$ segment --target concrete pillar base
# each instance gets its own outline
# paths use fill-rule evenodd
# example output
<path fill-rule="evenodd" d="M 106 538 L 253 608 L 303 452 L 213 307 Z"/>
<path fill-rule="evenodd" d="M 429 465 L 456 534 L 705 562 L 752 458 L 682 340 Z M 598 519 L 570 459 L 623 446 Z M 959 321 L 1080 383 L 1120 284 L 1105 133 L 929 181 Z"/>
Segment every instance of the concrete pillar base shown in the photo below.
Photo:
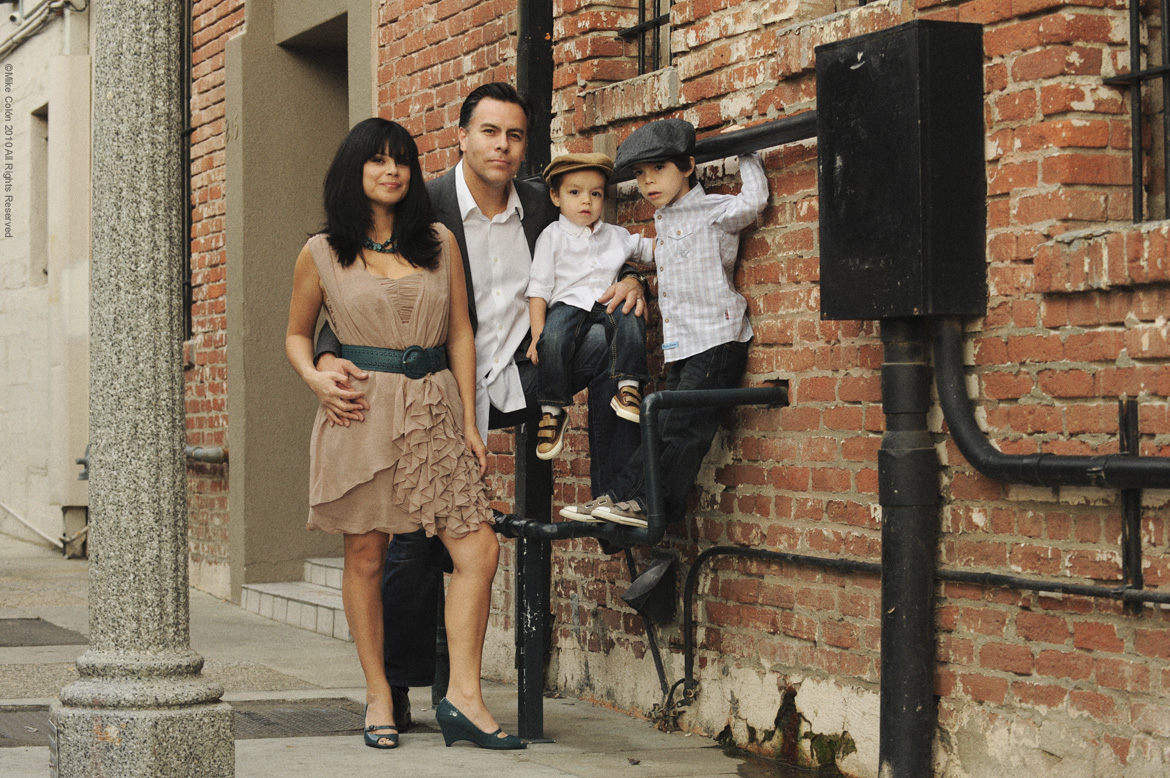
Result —
<path fill-rule="evenodd" d="M 219 702 L 223 688 L 199 676 L 204 660 L 191 651 L 167 652 L 150 656 L 130 655 L 88 650 L 77 662 L 82 678 L 62 689 L 59 702 L 50 709 L 52 778 L 231 778 L 234 774 L 233 715 L 229 704 Z"/>
<path fill-rule="evenodd" d="M 54 704 L 50 713 L 52 736 L 51 762 L 53 778 L 164 778 L 231 778 L 234 774 L 234 747 L 232 712 L 229 704 L 218 704 L 171 709 L 88 708 Z"/>

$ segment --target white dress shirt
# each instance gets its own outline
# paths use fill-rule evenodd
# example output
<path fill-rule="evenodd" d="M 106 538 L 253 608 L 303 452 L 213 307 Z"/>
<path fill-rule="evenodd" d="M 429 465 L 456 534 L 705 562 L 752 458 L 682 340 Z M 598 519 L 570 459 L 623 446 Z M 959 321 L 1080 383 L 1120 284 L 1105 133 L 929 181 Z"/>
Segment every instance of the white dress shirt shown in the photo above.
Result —
<path fill-rule="evenodd" d="M 707 195 L 699 184 L 673 203 L 657 210 L 655 215 L 656 247 L 654 258 L 657 269 L 665 362 L 677 361 L 725 343 L 748 341 L 753 333 L 747 314 L 747 302 L 734 286 L 733 275 L 739 247 L 739 233 L 754 222 L 766 204 L 769 193 L 766 175 L 758 154 L 739 156 L 742 187 L 739 195 Z"/>
<path fill-rule="evenodd" d="M 526 404 L 518 369 L 514 360 L 515 353 L 529 330 L 528 308 L 525 293 L 529 280 L 531 257 L 522 226 L 523 209 L 515 188 L 510 185 L 507 206 L 501 214 L 489 219 L 482 213 L 465 182 L 463 164 L 460 160 L 455 171 L 457 198 L 468 249 L 478 326 L 475 338 L 477 369 L 476 399 L 477 427 L 486 441 L 489 405 L 502 412 L 522 410 Z"/>
<path fill-rule="evenodd" d="M 618 273 L 627 260 L 647 264 L 652 260 L 653 240 L 629 232 L 624 228 L 598 220 L 592 227 L 576 225 L 562 214 L 557 221 L 545 228 L 536 242 L 531 268 L 531 276 L 526 296 L 544 298 L 550 306 L 558 301 L 589 311 L 597 300 L 616 280 Z"/>

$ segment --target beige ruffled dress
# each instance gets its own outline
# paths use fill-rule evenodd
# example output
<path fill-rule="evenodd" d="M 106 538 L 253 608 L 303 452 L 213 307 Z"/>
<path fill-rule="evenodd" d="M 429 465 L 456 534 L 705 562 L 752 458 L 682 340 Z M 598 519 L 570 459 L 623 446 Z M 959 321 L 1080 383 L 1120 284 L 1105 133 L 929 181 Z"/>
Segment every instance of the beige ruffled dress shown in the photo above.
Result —
<path fill-rule="evenodd" d="M 317 412 L 311 438 L 309 529 L 358 535 L 375 529 L 394 534 L 424 529 L 429 536 L 444 528 L 458 538 L 493 520 L 486 491 L 474 455 L 467 449 L 463 435 L 463 408 L 454 375 L 447 369 L 414 380 L 398 373 L 368 371 L 369 379 L 352 383 L 364 391 L 370 405 L 363 422 L 331 427 L 321 407 Z M 323 286 L 328 320 L 342 344 L 400 349 L 444 345 L 448 335 L 450 275 L 450 233 L 440 224 L 436 224 L 443 246 L 438 267 L 391 280 L 371 274 L 360 259 L 343 269 L 324 235 L 314 235 L 308 243 Z"/>

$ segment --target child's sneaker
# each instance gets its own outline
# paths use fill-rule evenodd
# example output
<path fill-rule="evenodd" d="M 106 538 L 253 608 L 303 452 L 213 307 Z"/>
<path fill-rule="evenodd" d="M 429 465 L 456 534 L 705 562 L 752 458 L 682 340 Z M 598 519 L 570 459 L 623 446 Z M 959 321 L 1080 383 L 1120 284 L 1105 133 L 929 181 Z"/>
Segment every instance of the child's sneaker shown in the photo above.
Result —
<path fill-rule="evenodd" d="M 647 514 L 637 501 L 631 500 L 617 503 L 610 506 L 601 506 L 595 509 L 592 515 L 596 519 L 601 519 L 619 524 L 638 527 L 648 527 Z"/>
<path fill-rule="evenodd" d="M 565 432 L 567 427 L 567 413 L 554 414 L 545 412 L 538 423 L 536 455 L 540 460 L 550 460 L 557 456 L 563 449 Z"/>
<path fill-rule="evenodd" d="M 636 423 L 640 423 L 640 414 L 641 394 L 636 386 L 621 386 L 611 401 L 611 407 L 620 418 Z"/>
<path fill-rule="evenodd" d="M 564 518 L 572 520 L 599 523 L 603 520 L 593 517 L 592 512 L 596 509 L 602 507 L 609 507 L 614 504 L 611 498 L 607 494 L 579 505 L 568 505 L 561 509 L 559 515 Z"/>

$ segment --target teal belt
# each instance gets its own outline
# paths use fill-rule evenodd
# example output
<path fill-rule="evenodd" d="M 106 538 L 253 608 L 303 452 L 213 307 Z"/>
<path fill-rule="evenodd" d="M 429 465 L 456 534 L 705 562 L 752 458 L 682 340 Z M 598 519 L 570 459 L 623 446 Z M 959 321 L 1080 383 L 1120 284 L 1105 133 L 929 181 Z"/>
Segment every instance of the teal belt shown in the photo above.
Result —
<path fill-rule="evenodd" d="M 400 373 L 411 379 L 418 379 L 447 368 L 447 357 L 444 347 L 423 348 L 418 346 L 411 346 L 403 350 L 342 344 L 341 349 L 341 357 L 352 362 L 360 369 L 381 372 Z"/>

